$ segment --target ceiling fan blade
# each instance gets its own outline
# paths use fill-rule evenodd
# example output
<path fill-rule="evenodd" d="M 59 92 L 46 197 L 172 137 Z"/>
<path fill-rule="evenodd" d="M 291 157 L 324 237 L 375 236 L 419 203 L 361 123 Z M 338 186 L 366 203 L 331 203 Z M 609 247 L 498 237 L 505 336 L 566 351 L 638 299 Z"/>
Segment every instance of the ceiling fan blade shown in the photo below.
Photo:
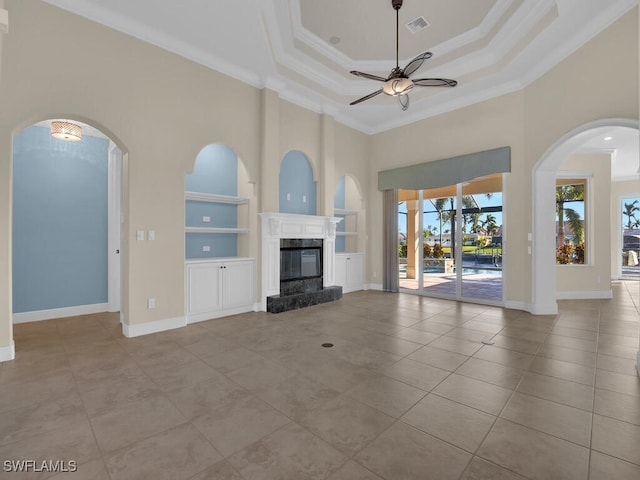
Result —
<path fill-rule="evenodd" d="M 384 82 L 388 79 L 382 77 L 371 74 L 366 73 L 357 71 L 351 71 L 350 73 L 357 76 L 362 77 L 369 79 Z"/>
<path fill-rule="evenodd" d="M 399 102 L 402 108 L 402 111 L 406 111 L 409 107 L 409 97 L 407 94 L 403 94 L 403 95 L 398 96 Z"/>
<path fill-rule="evenodd" d="M 416 57 L 407 64 L 403 71 L 406 76 L 408 77 L 422 66 L 423 62 L 427 59 L 432 57 L 432 52 L 424 52 Z"/>
<path fill-rule="evenodd" d="M 370 94 L 356 100 L 350 103 L 350 105 L 355 105 L 362 102 L 374 97 L 382 93 L 382 89 L 380 89 Z"/>
<path fill-rule="evenodd" d="M 418 79 L 413 80 L 413 84 L 419 86 L 434 86 L 455 87 L 459 83 L 455 80 L 442 78 L 424 78 Z"/>

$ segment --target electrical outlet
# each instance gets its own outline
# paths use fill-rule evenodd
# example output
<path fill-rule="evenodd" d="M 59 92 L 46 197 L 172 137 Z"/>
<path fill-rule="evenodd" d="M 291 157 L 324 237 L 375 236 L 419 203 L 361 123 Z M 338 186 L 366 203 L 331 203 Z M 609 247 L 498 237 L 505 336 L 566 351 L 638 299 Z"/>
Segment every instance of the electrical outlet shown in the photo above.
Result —
<path fill-rule="evenodd" d="M 145 237 L 145 231 L 143 230 L 137 230 L 136 233 L 136 240 L 139 241 L 143 241 Z"/>
<path fill-rule="evenodd" d="M 210 223 L 211 221 L 211 217 L 209 216 L 203 216 L 202 218 L 202 222 L 205 223 Z"/>
<path fill-rule="evenodd" d="M 202 249 L 204 253 L 205 252 L 210 252 L 210 247 L 211 249 L 210 245 L 203 245 Z"/>
<path fill-rule="evenodd" d="M 148 309 L 155 309 L 156 307 L 156 302 L 155 298 L 149 298 L 148 301 Z"/>
<path fill-rule="evenodd" d="M 148 233 L 147 237 L 149 241 L 154 241 L 156 237 L 155 232 L 155 230 L 149 230 Z"/>
<path fill-rule="evenodd" d="M 307 199 L 306 195 L 303 195 L 302 199 L 303 203 L 306 203 Z"/>

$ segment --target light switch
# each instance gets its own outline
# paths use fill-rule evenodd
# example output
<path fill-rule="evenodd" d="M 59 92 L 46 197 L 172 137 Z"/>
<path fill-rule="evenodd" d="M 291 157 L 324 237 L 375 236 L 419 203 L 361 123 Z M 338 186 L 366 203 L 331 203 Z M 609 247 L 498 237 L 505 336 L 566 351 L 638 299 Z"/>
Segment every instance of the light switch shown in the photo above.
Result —
<path fill-rule="evenodd" d="M 532 241 L 532 234 L 530 231 L 527 236 L 528 237 L 528 241 Z"/>
<path fill-rule="evenodd" d="M 290 201 L 291 199 L 291 194 L 289 193 L 287 193 L 286 197 L 287 201 Z"/>
<path fill-rule="evenodd" d="M 209 216 L 203 216 L 202 218 L 202 222 L 205 223 L 210 223 L 211 221 L 211 217 Z"/>
<path fill-rule="evenodd" d="M 137 230 L 136 235 L 136 239 L 139 241 L 143 241 L 145 237 L 145 233 L 144 230 Z"/>
<path fill-rule="evenodd" d="M 148 309 L 154 309 L 156 307 L 156 303 L 155 298 L 149 298 L 148 301 Z"/>
<path fill-rule="evenodd" d="M 306 204 L 307 199 L 306 195 L 303 195 L 302 199 L 304 204 L 305 202 Z"/>
<path fill-rule="evenodd" d="M 530 255 L 532 254 L 532 250 L 531 246 L 529 246 L 527 247 L 528 251 L 529 256 Z"/>
<path fill-rule="evenodd" d="M 208 245 L 203 245 L 202 249 L 204 253 L 205 252 L 210 252 L 210 246 Z"/>
<path fill-rule="evenodd" d="M 149 241 L 154 241 L 155 239 L 155 230 L 149 230 L 147 236 L 147 237 Z"/>

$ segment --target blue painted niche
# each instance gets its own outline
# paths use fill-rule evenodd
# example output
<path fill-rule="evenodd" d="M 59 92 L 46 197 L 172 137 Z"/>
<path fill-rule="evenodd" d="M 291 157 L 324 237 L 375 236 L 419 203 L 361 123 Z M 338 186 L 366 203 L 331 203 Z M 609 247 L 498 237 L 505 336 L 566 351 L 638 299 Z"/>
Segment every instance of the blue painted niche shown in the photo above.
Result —
<path fill-rule="evenodd" d="M 14 136 L 13 147 L 13 312 L 17 313 L 106 303 L 108 299 L 107 245 L 108 231 L 107 206 L 108 182 L 108 140 L 84 135 L 82 142 L 70 142 L 52 138 L 47 127 L 29 126 Z"/>
<path fill-rule="evenodd" d="M 212 144 L 202 149 L 196 158 L 193 173 L 185 175 L 185 190 L 191 192 L 237 196 L 238 192 L 238 159 L 236 153 L 230 148 L 224 145 Z M 233 204 L 217 203 L 187 200 L 185 206 L 185 226 L 190 227 L 205 227 L 238 228 L 238 206 Z M 199 233 L 187 232 L 185 240 L 185 255 L 186 259 L 225 257 L 237 257 L 237 233 Z M 211 248 L 209 252 L 202 251 L 205 244 Z M 202 221 L 205 216 L 210 217 L 210 222 Z"/>
<path fill-rule="evenodd" d="M 290 151 L 283 158 L 280 166 L 279 179 L 279 212 L 297 214 L 316 215 L 316 183 L 313 179 L 313 170 L 306 156 L 301 151 Z"/>

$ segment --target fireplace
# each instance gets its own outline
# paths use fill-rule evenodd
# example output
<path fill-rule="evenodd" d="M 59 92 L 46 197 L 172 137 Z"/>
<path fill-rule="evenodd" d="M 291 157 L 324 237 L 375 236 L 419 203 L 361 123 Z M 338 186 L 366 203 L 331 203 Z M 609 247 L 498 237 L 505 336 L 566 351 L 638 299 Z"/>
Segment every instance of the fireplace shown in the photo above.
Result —
<path fill-rule="evenodd" d="M 323 250 L 323 243 L 322 239 L 280 239 L 280 295 L 290 295 L 300 293 L 306 293 L 321 290 L 323 286 L 322 258 Z"/>
<path fill-rule="evenodd" d="M 335 246 L 336 224 L 342 219 L 335 217 L 329 217 L 265 212 L 259 214 L 262 220 L 262 288 L 261 293 L 263 310 L 274 313 L 278 313 L 336 300 L 342 298 L 342 286 L 335 286 Z"/>

